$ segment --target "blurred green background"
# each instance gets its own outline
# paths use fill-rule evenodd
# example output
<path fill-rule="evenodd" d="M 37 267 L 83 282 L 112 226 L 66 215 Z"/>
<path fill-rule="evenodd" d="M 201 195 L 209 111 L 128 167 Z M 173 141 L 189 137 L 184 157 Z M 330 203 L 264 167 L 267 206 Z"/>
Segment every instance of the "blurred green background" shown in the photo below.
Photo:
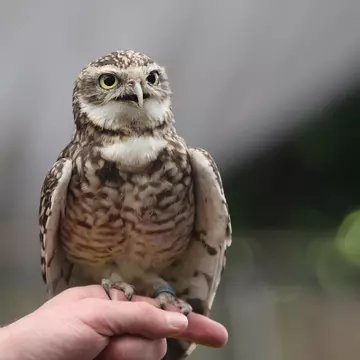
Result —
<path fill-rule="evenodd" d="M 255 3 L 249 0 L 241 2 L 227 0 L 221 3 L 160 1 L 156 4 L 144 2 L 141 9 L 135 4 L 111 1 L 105 5 L 91 1 L 54 3 L 39 0 L 31 4 L 24 1 L 4 2 L 0 5 L 0 38 L 5 52 L 1 62 L 5 70 L 0 89 L 0 237 L 0 324 L 4 325 L 35 309 L 47 298 L 40 274 L 37 216 L 40 187 L 45 173 L 69 139 L 72 131 L 71 94 L 74 79 L 81 68 L 94 58 L 115 49 L 133 48 L 146 52 L 167 68 L 174 92 L 174 106 L 178 131 L 190 144 L 207 148 L 214 156 L 220 168 L 231 213 L 234 235 L 233 244 L 228 253 L 228 265 L 214 305 L 213 317 L 227 326 L 230 336 L 228 346 L 218 350 L 198 348 L 191 359 L 282 360 L 356 360 L 360 358 L 360 204 L 360 53 L 360 3 L 356 0 L 336 1 L 314 0 Z"/>

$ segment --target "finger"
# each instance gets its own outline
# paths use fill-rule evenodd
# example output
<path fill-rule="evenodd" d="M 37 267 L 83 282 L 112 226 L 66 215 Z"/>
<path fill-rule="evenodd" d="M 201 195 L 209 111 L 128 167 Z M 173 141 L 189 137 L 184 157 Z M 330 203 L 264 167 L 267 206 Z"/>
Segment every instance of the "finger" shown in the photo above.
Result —
<path fill-rule="evenodd" d="M 65 290 L 59 294 L 52 298 L 42 305 L 42 307 L 56 306 L 62 304 L 67 303 L 71 303 L 75 301 L 87 298 L 99 298 L 108 299 L 108 298 L 102 287 L 99 285 L 88 285 L 90 286 L 85 286 L 73 287 Z"/>
<path fill-rule="evenodd" d="M 210 318 L 193 313 L 188 316 L 189 325 L 184 332 L 175 337 L 194 342 L 200 344 L 215 347 L 222 347 L 227 343 L 228 337 L 227 330 L 220 324 L 209 319 Z M 91 285 L 89 286 L 76 287 L 68 289 L 55 297 L 43 305 L 44 306 L 58 305 L 60 303 L 71 302 L 91 297 L 108 300 L 106 293 L 100 285 Z M 154 299 L 141 296 L 134 296 L 131 301 L 138 302 L 147 302 L 159 308 L 158 302 Z M 118 301 L 127 301 L 127 300 L 123 292 L 115 289 L 111 289 L 111 295 L 113 300 Z M 173 305 L 167 306 L 167 310 L 175 312 L 181 311 Z"/>
<path fill-rule="evenodd" d="M 191 313 L 188 317 L 188 326 L 185 331 L 174 337 L 185 340 L 199 344 L 217 348 L 225 346 L 228 340 L 228 332 L 224 326 L 204 316 L 195 313 Z"/>
<path fill-rule="evenodd" d="M 206 317 L 193 312 L 187 316 L 189 323 L 185 331 L 177 335 L 176 338 L 178 338 L 199 344 L 214 347 L 221 347 L 225 346 L 228 340 L 228 332 L 224 326 Z M 132 301 L 144 301 L 159 308 L 159 303 L 156 299 L 139 296 L 134 296 Z M 122 301 L 126 300 L 124 293 L 116 290 L 111 294 L 114 300 Z M 180 313 L 180 309 L 173 305 L 168 305 L 165 310 L 175 312 Z"/>
<path fill-rule="evenodd" d="M 88 325 L 97 332 L 105 336 L 114 336 L 124 334 L 136 334 L 151 339 L 170 337 L 184 331 L 189 323 L 185 315 L 174 312 L 163 311 L 145 302 L 128 302 L 110 301 L 106 299 L 93 299 L 89 298 L 80 300 L 72 304 L 70 309 L 84 324 Z"/>
<path fill-rule="evenodd" d="M 193 312 L 188 315 L 188 320 L 189 324 L 185 331 L 177 335 L 176 338 L 185 340 L 199 344 L 216 348 L 225 346 L 228 340 L 228 333 L 225 327 L 217 322 L 216 322 L 205 316 Z M 169 304 L 166 308 L 167 311 L 180 312 L 179 308 L 173 305 Z M 158 306 L 158 302 L 154 299 L 149 299 L 145 298 L 148 302 L 157 306 Z"/>
<path fill-rule="evenodd" d="M 46 307 L 53 306 L 66 303 L 71 303 L 75 301 L 87 298 L 92 298 L 109 299 L 103 288 L 99 285 L 90 285 L 88 286 L 82 286 L 69 288 L 46 302 L 42 307 Z M 111 289 L 110 291 L 112 299 L 118 301 L 128 301 L 123 292 L 116 289 Z M 157 304 L 156 300 L 147 297 L 139 296 L 134 296 L 131 301 L 145 301 L 150 303 L 156 306 Z"/>
<path fill-rule="evenodd" d="M 115 289 L 110 289 L 110 293 L 112 300 L 119 301 L 130 301 L 126 297 L 123 291 L 122 291 Z M 133 302 L 139 302 L 139 301 L 148 303 L 156 306 L 157 305 L 157 301 L 155 299 L 148 297 L 136 295 L 134 295 L 131 300 Z M 156 307 L 160 308 L 159 306 Z"/>
<path fill-rule="evenodd" d="M 112 360 L 116 359 L 137 360 L 160 360 L 165 356 L 167 348 L 165 339 L 161 339 L 151 340 L 143 338 L 130 336 L 123 336 L 116 338 L 112 339 L 109 344 L 101 354 L 98 358 L 98 360 Z"/>

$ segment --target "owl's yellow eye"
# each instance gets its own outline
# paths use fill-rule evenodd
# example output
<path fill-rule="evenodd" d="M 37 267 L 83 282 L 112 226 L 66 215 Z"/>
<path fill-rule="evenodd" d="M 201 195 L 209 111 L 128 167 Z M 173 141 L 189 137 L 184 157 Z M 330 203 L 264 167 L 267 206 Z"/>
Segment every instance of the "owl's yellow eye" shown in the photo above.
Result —
<path fill-rule="evenodd" d="M 154 85 L 158 85 L 159 83 L 159 75 L 157 71 L 153 71 L 147 76 L 147 80 L 150 84 Z"/>
<path fill-rule="evenodd" d="M 101 87 L 106 90 L 111 89 L 118 85 L 118 78 L 111 74 L 104 74 L 100 76 L 99 81 Z"/>

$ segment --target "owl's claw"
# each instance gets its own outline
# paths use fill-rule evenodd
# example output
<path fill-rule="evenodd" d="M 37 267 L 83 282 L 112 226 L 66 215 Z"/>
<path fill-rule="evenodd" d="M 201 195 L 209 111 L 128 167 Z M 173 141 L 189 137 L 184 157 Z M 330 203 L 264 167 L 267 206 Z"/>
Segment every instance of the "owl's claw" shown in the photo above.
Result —
<path fill-rule="evenodd" d="M 166 305 L 171 304 L 175 306 L 180 310 L 182 314 L 187 315 L 192 312 L 192 307 L 185 301 L 176 297 L 175 291 L 169 286 L 164 286 L 166 287 L 161 287 L 156 291 L 155 298 L 159 300 L 160 305 L 161 309 L 165 309 Z"/>
<path fill-rule="evenodd" d="M 112 300 L 111 297 L 110 293 L 111 285 L 111 281 L 108 279 L 102 279 L 101 284 L 103 288 L 110 300 Z"/>
<path fill-rule="evenodd" d="M 101 284 L 110 300 L 112 300 L 110 293 L 110 289 L 112 288 L 123 291 L 126 297 L 129 301 L 131 301 L 135 290 L 133 286 L 126 283 L 122 281 L 117 281 L 115 282 L 110 279 L 106 278 L 102 278 Z"/>

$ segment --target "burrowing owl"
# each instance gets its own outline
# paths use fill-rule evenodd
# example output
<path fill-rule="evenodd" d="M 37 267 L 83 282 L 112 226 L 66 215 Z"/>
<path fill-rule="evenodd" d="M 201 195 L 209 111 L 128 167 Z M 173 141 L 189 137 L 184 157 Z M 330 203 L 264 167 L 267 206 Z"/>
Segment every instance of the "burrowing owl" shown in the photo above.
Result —
<path fill-rule="evenodd" d="M 133 51 L 121 51 L 108 54 L 91 63 L 82 70 L 76 81 L 73 93 L 73 109 L 75 128 L 71 141 L 60 154 L 56 162 L 47 174 L 42 187 L 39 219 L 40 229 L 42 274 L 51 297 L 69 287 L 100 282 L 109 296 L 109 287 L 122 289 L 130 301 L 134 291 L 139 294 L 158 298 L 162 308 L 170 302 L 176 305 L 185 313 L 192 311 L 208 316 L 225 264 L 225 250 L 231 243 L 231 224 L 220 176 L 215 162 L 205 150 L 188 147 L 183 139 L 176 133 L 170 97 L 171 91 L 165 69 L 144 54 Z M 168 339 L 168 353 L 165 359 L 183 359 L 194 349 L 195 345 Z"/>

